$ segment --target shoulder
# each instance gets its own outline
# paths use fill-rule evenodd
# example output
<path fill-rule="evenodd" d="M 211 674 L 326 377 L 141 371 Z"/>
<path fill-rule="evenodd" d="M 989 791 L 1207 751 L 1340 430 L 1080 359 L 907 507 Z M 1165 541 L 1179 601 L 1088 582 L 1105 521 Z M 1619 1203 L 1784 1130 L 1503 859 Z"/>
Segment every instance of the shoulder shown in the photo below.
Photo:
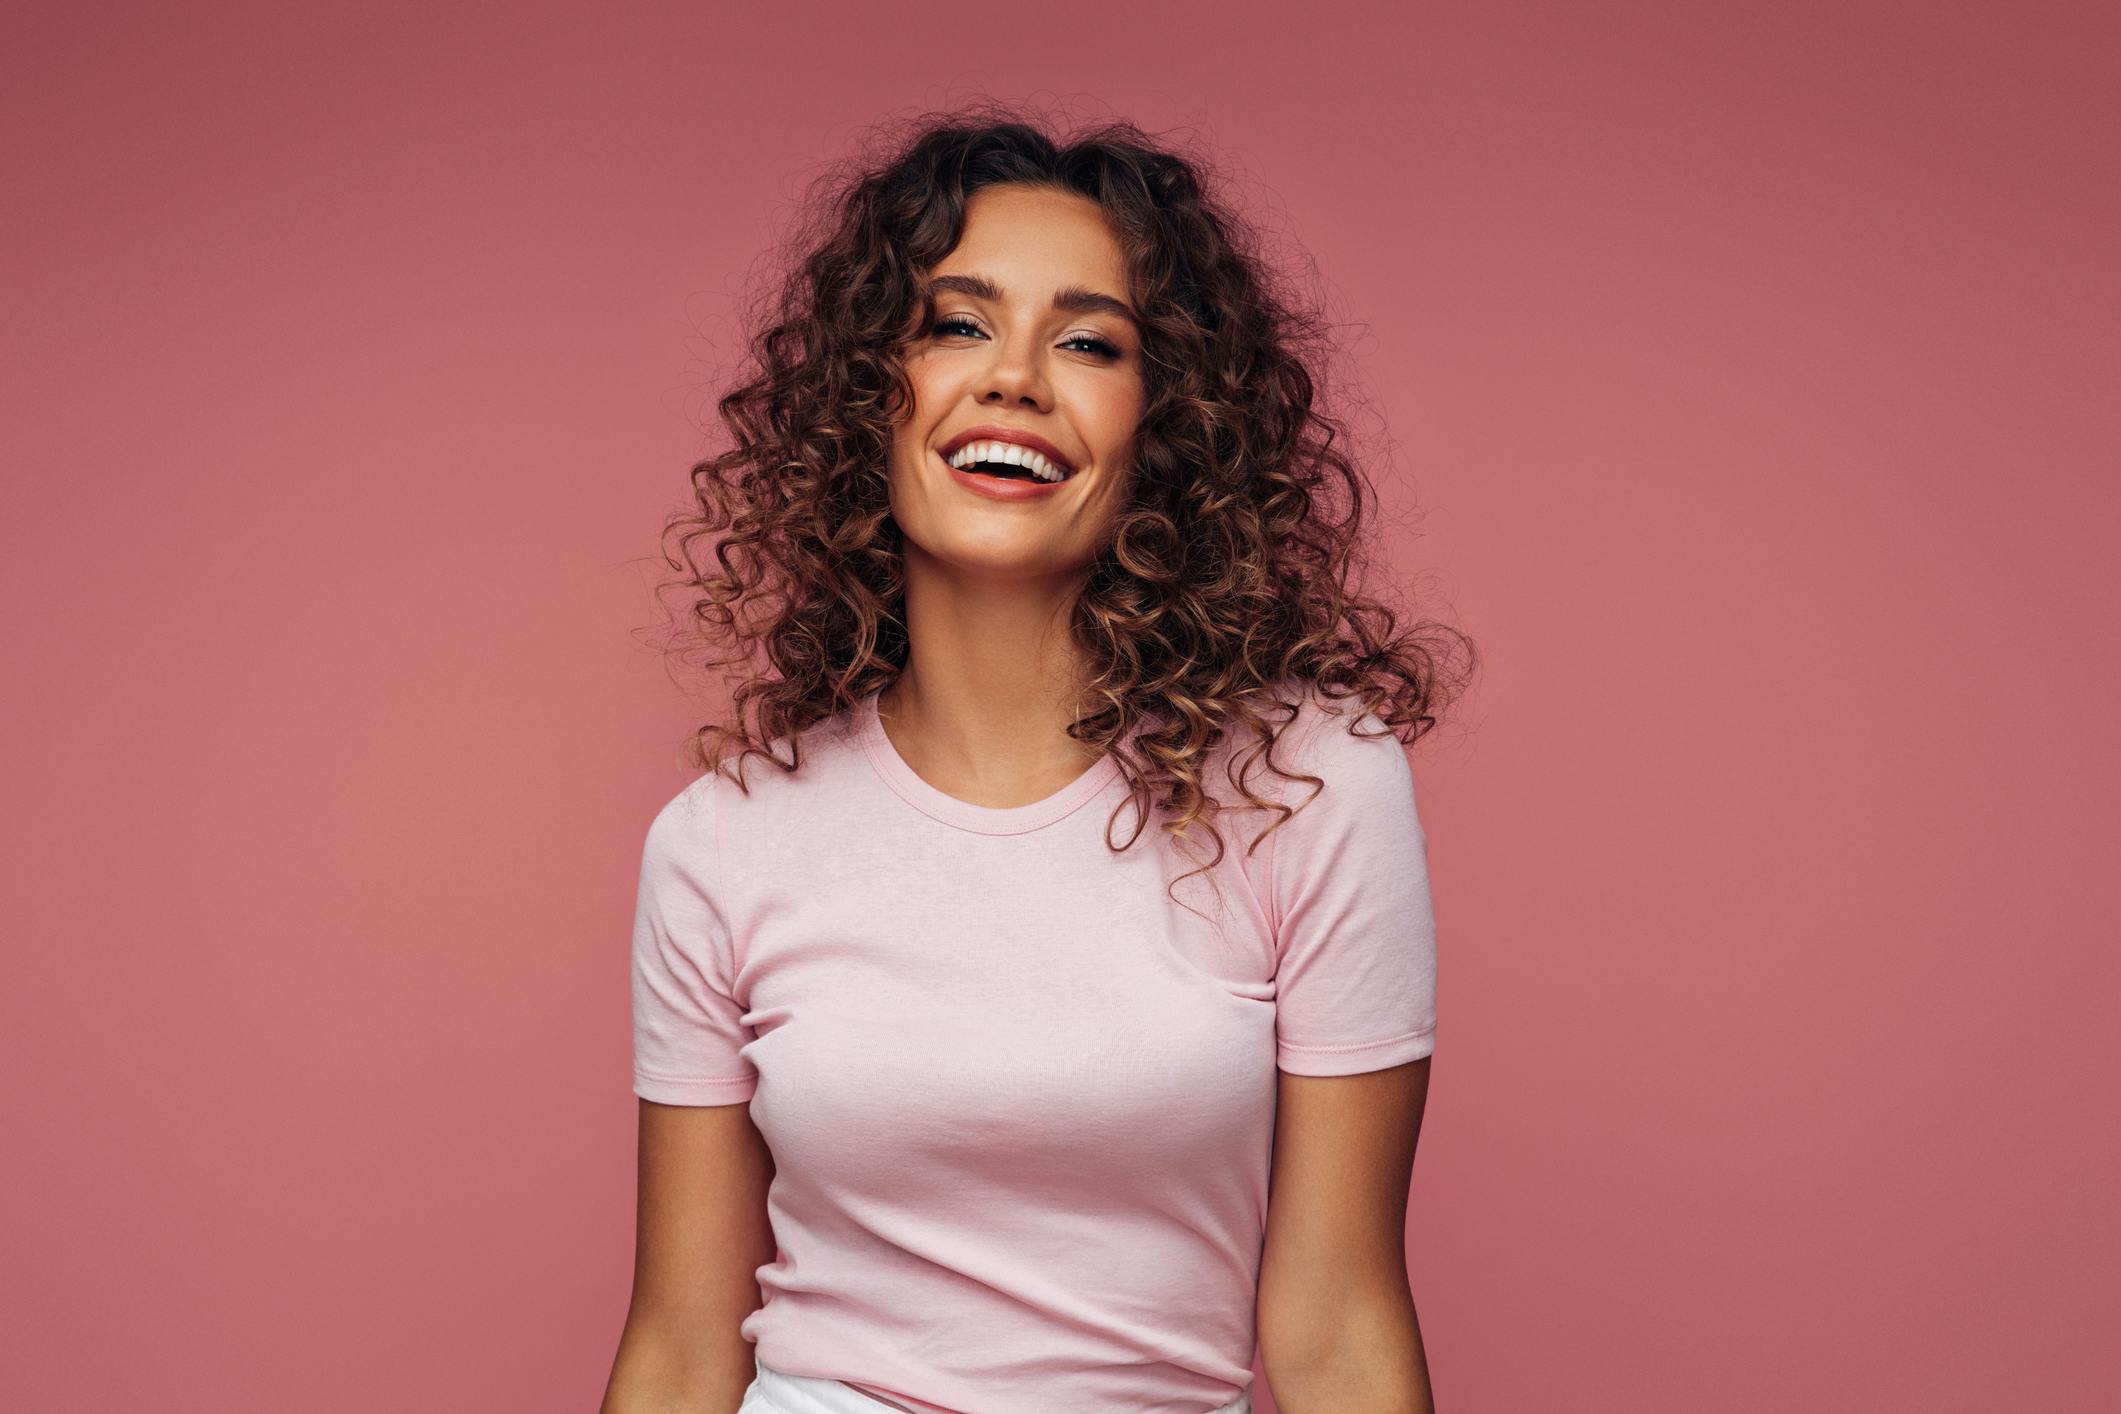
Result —
<path fill-rule="evenodd" d="M 702 877 L 715 869 L 719 828 L 717 789 L 727 785 L 711 773 L 696 778 L 663 803 L 653 814 L 646 829 L 643 849 L 644 871 L 654 878 L 673 873 Z"/>
<path fill-rule="evenodd" d="M 1364 706 L 1358 695 L 1333 696 L 1313 681 L 1290 679 L 1281 686 L 1281 701 L 1295 703 L 1295 712 L 1277 732 L 1272 760 L 1287 774 L 1316 778 L 1315 784 L 1303 779 L 1280 783 L 1286 803 L 1296 806 L 1315 795 L 1341 791 L 1358 798 L 1373 791 L 1397 792 L 1407 787 L 1411 775 L 1403 743 L 1376 712 Z"/>
<path fill-rule="evenodd" d="M 746 832 L 820 804 L 831 806 L 847 788 L 850 769 L 860 765 L 860 741 L 842 717 L 832 717 L 813 725 L 794 738 L 776 737 L 762 751 L 733 751 L 671 796 L 659 807 L 649 827 L 650 842 L 673 846 L 742 838 Z"/>
<path fill-rule="evenodd" d="M 1211 752 L 1201 777 L 1212 785 L 1225 807 L 1246 808 L 1236 787 L 1239 780 L 1261 800 L 1295 808 L 1326 794 L 1349 795 L 1365 786 L 1401 789 L 1409 776 L 1405 747 L 1377 713 L 1363 706 L 1360 696 L 1332 694 L 1312 680 L 1291 677 L 1277 682 L 1256 708 L 1260 722 L 1233 721 Z M 1225 795 L 1222 784 L 1227 780 L 1233 788 Z"/>

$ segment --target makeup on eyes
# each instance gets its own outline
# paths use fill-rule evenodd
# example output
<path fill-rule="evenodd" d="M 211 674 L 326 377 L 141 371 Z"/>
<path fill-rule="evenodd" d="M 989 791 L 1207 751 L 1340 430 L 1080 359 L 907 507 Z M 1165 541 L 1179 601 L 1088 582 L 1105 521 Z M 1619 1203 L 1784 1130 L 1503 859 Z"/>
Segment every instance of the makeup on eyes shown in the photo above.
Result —
<path fill-rule="evenodd" d="M 1063 341 L 1063 345 L 1081 343 L 1095 345 L 1093 352 L 1106 359 L 1117 359 L 1124 351 L 1103 336 L 1092 333 L 1076 333 Z M 985 334 L 967 315 L 953 314 L 939 319 L 931 332 L 940 335 L 957 328 L 967 332 Z"/>

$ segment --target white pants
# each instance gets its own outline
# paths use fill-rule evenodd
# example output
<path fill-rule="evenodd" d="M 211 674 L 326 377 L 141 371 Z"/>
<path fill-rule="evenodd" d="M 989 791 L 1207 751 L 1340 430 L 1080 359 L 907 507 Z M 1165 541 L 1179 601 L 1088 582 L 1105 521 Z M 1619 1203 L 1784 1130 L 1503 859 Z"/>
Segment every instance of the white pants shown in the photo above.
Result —
<path fill-rule="evenodd" d="M 837 1380 L 786 1374 L 766 1366 L 755 1358 L 757 1377 L 745 1392 L 737 1414 L 888 1414 L 898 1407 Z M 1249 1389 L 1232 1402 L 1205 1414 L 1252 1414 Z"/>

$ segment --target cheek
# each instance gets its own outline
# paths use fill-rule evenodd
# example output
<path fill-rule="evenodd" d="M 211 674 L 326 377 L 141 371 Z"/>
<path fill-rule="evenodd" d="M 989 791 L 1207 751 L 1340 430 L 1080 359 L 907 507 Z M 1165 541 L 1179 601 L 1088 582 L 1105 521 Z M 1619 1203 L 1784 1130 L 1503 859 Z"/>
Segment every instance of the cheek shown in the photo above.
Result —
<path fill-rule="evenodd" d="M 925 375 L 918 361 L 908 363 L 906 374 L 911 400 L 900 412 L 894 428 L 894 448 L 902 456 L 915 452 L 934 440 L 938 422 L 947 401 L 932 375 Z"/>
<path fill-rule="evenodd" d="M 1102 452 L 1109 457 L 1123 458 L 1134 440 L 1145 405 L 1145 398 L 1137 385 L 1102 387 L 1094 404 L 1095 433 Z"/>
<path fill-rule="evenodd" d="M 949 375 L 948 366 L 935 360 L 927 352 L 912 355 L 905 364 L 906 378 L 913 393 L 915 410 L 934 410 L 948 400 L 948 390 L 944 387 Z"/>

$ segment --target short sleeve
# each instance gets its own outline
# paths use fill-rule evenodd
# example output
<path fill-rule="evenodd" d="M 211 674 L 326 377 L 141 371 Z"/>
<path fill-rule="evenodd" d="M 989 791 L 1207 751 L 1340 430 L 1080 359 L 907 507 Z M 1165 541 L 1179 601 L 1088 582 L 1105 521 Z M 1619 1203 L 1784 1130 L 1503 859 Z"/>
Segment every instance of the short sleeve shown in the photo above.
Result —
<path fill-rule="evenodd" d="M 632 939 L 631 986 L 635 1095 L 670 1105 L 713 1106 L 748 1101 L 757 1086 L 756 1069 L 740 1051 L 756 1034 L 742 1019 L 746 1009 L 735 997 L 733 955 L 720 876 L 714 776 L 702 777 L 664 806 L 650 825 L 643 848 Z"/>
<path fill-rule="evenodd" d="M 1323 780 L 1322 788 L 1303 781 L 1281 782 L 1288 805 L 1302 807 L 1274 833 L 1271 891 L 1275 912 L 1277 1068 L 1297 1075 L 1342 1075 L 1396 1066 L 1432 1054 L 1436 1019 L 1436 940 L 1425 841 L 1405 749 L 1375 714 L 1344 707 L 1290 724 L 1298 769 Z"/>

